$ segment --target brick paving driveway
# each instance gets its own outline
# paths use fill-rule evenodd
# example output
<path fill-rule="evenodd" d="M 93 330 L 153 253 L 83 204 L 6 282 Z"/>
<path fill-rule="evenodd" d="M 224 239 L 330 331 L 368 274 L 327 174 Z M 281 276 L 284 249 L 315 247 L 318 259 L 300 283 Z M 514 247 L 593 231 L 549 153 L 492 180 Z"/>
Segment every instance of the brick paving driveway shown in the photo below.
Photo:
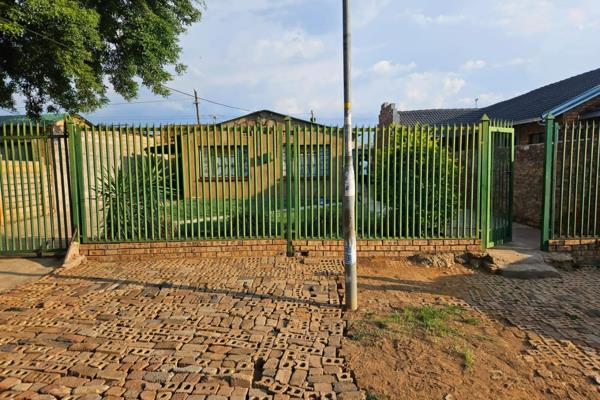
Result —
<path fill-rule="evenodd" d="M 340 263 L 324 261 L 314 265 L 303 265 L 292 259 L 249 258 L 230 260 L 178 260 L 105 264 L 88 263 L 74 269 L 54 274 L 0 296 L 0 398 L 47 399 L 204 399 L 361 399 L 365 396 L 357 390 L 352 375 L 339 355 L 344 327 L 340 305 L 340 274 L 343 269 Z"/>
<path fill-rule="evenodd" d="M 522 331 L 529 347 L 523 358 L 529 362 L 543 375 L 555 379 L 557 389 L 562 387 L 561 376 L 572 375 L 584 377 L 597 386 L 600 393 L 600 268 L 583 268 L 572 272 L 561 271 L 559 278 L 536 280 L 517 280 L 484 274 L 477 274 L 464 278 L 470 288 L 466 301 L 486 314 L 517 327 Z"/>

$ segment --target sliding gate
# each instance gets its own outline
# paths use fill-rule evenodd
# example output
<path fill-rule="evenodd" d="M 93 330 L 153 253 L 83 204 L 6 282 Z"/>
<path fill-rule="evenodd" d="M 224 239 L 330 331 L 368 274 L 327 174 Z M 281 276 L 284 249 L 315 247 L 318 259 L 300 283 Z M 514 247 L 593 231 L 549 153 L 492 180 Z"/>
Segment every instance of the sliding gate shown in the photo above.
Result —
<path fill-rule="evenodd" d="M 0 255 L 13 254 L 31 254 L 60 253 L 66 250 L 71 233 L 69 178 L 67 136 L 62 128 L 28 123 L 11 123 L 0 125 Z"/>

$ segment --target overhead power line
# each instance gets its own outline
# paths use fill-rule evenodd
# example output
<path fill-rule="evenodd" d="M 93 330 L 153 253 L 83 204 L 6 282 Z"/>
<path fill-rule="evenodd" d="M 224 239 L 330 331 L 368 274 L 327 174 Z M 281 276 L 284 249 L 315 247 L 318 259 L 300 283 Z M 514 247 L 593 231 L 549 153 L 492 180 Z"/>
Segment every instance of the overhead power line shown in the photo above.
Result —
<path fill-rule="evenodd" d="M 246 112 L 252 112 L 252 110 L 247 109 L 230 105 L 219 102 L 205 98 L 199 97 L 197 98 L 201 100 L 212 104 L 213 104 L 232 109 L 234 109 Z M 188 96 L 192 98 L 195 98 L 194 94 L 187 93 L 174 88 L 172 88 L 163 84 L 162 86 L 172 91 Z"/>

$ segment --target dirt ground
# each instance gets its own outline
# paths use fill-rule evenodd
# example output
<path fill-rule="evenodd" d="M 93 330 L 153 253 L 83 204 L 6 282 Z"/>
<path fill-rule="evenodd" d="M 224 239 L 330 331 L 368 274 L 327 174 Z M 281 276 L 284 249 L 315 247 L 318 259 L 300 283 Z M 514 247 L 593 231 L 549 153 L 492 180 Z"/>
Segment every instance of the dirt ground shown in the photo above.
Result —
<path fill-rule="evenodd" d="M 457 400 L 465 399 L 600 399 L 600 365 L 597 346 L 564 339 L 541 322 L 519 321 L 532 326 L 527 330 L 512 318 L 512 324 L 503 316 L 531 312 L 544 313 L 541 303 L 552 304 L 551 299 L 543 299 L 571 282 L 585 297 L 586 291 L 581 289 L 581 283 L 594 277 L 596 284 L 589 284 L 597 304 L 597 271 L 589 271 L 592 276 L 578 275 L 564 275 L 558 279 L 539 281 L 510 281 L 504 278 L 473 271 L 461 266 L 432 267 L 418 266 L 405 261 L 363 260 L 359 265 L 359 290 L 361 310 L 347 315 L 349 329 L 341 351 L 356 375 L 358 385 L 368 391 L 368 400 L 423 399 Z M 503 294 L 488 288 L 501 288 L 523 298 L 512 303 L 496 302 Z M 550 320 L 548 325 L 561 325 Z M 498 303 L 505 307 L 499 312 Z"/>

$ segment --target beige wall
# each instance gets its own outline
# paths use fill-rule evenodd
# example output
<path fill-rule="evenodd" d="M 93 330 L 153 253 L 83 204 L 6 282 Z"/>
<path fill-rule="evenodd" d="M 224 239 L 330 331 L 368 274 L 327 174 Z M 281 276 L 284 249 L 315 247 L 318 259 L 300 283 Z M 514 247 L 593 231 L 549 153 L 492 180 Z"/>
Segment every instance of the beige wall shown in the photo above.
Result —
<path fill-rule="evenodd" d="M 222 128 L 203 127 L 202 131 L 182 135 L 182 164 L 184 171 L 184 193 L 186 198 L 201 198 L 209 195 L 216 199 L 235 197 L 260 195 L 279 194 L 285 193 L 285 179 L 282 174 L 283 150 L 286 145 L 285 135 L 282 129 L 266 128 L 261 131 L 253 128 Z M 291 136 L 291 145 L 310 146 L 312 137 L 312 147 L 329 146 L 331 157 L 327 175 L 319 179 L 320 184 L 317 189 L 317 179 L 313 178 L 313 183 L 306 188 L 311 194 L 305 193 L 305 177 L 300 177 L 300 192 L 302 196 L 325 197 L 338 195 L 335 183 L 337 173 L 341 179 L 343 138 L 332 133 L 324 128 L 315 128 L 312 133 L 307 129 Z M 247 177 L 217 178 L 210 180 L 202 174 L 205 151 L 215 152 L 215 145 L 219 152 L 224 150 L 227 155 L 230 148 L 232 157 L 236 147 L 247 146 L 249 157 L 243 161 L 250 163 Z M 214 177 L 216 171 L 211 171 Z"/>

